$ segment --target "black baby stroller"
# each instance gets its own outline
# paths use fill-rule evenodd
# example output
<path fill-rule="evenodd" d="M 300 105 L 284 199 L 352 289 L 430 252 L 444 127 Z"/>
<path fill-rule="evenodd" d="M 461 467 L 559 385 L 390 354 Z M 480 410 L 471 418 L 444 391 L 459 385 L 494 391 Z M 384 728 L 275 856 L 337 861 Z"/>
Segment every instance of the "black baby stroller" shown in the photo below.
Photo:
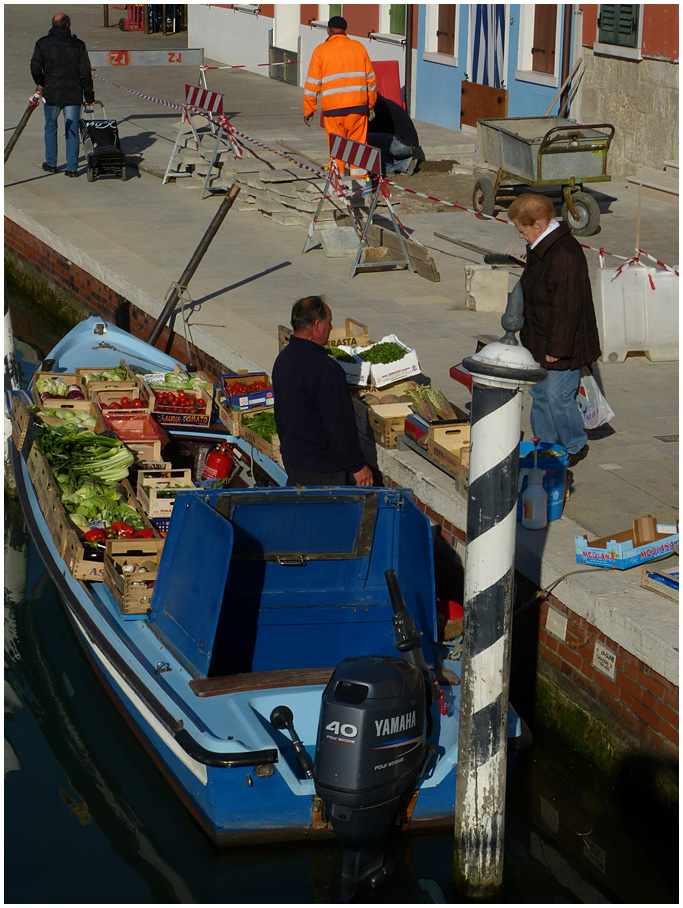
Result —
<path fill-rule="evenodd" d="M 106 112 L 102 101 L 94 101 L 93 104 L 99 104 L 102 110 L 102 119 L 95 119 L 93 111 L 88 115 L 84 106 L 83 114 L 79 119 L 79 130 L 87 162 L 87 178 L 90 182 L 103 175 L 115 175 L 124 181 L 126 173 L 127 159 L 121 149 L 116 120 L 106 118 Z"/>

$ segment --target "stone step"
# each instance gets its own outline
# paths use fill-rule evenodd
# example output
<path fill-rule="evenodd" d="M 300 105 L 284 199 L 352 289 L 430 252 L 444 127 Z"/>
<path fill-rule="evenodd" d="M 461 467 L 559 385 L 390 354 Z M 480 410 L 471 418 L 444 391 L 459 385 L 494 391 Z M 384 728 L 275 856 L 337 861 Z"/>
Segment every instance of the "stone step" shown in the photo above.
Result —
<path fill-rule="evenodd" d="M 642 184 L 642 192 L 643 196 L 671 204 L 679 205 L 679 183 L 677 175 L 675 177 L 662 171 L 654 171 L 642 170 L 632 176 L 627 177 L 627 188 L 631 191 L 638 193 Z"/>
<path fill-rule="evenodd" d="M 679 172 L 679 164 L 678 159 L 674 161 L 668 161 L 664 163 L 664 170 L 665 174 L 674 177 L 678 178 Z"/>

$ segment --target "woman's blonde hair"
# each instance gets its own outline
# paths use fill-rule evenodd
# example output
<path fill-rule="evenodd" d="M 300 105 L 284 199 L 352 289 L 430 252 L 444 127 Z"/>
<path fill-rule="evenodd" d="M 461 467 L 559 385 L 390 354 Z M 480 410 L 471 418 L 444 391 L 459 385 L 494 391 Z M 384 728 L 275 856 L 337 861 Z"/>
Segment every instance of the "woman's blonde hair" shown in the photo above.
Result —
<path fill-rule="evenodd" d="M 509 207 L 508 212 L 509 219 L 524 226 L 531 226 L 537 220 L 551 220 L 555 215 L 554 205 L 551 199 L 543 194 L 529 193 L 523 193 L 515 199 Z"/>

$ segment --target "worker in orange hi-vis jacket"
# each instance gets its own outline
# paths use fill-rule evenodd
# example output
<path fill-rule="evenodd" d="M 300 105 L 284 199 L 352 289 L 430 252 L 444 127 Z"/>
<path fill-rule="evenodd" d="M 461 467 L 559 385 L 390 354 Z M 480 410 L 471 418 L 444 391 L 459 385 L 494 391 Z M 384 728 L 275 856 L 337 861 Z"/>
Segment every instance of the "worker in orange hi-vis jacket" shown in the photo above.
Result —
<path fill-rule="evenodd" d="M 368 130 L 368 120 L 372 118 L 377 95 L 376 79 L 372 63 L 363 44 L 346 36 L 347 22 L 342 16 L 334 16 L 328 20 L 327 32 L 329 38 L 313 51 L 304 88 L 304 120 L 309 127 L 317 106 L 317 100 L 320 95 L 322 112 L 329 145 L 329 134 L 334 133 L 365 144 Z M 351 177 L 367 177 L 367 171 L 350 165 Z M 344 173 L 344 162 L 337 160 L 340 173 Z"/>

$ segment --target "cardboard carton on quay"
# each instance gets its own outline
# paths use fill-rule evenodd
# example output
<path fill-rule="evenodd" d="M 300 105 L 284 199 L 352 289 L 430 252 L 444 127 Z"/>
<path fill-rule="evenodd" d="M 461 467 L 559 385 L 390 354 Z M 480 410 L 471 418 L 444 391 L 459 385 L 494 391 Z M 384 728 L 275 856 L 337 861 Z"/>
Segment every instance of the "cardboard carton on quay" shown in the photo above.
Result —
<path fill-rule="evenodd" d="M 614 568 L 622 570 L 663 558 L 674 553 L 679 541 L 679 525 L 659 525 L 655 517 L 650 514 L 634 520 L 632 528 L 615 534 L 611 534 L 589 542 L 585 537 L 575 537 L 576 559 L 578 563 Z"/>

